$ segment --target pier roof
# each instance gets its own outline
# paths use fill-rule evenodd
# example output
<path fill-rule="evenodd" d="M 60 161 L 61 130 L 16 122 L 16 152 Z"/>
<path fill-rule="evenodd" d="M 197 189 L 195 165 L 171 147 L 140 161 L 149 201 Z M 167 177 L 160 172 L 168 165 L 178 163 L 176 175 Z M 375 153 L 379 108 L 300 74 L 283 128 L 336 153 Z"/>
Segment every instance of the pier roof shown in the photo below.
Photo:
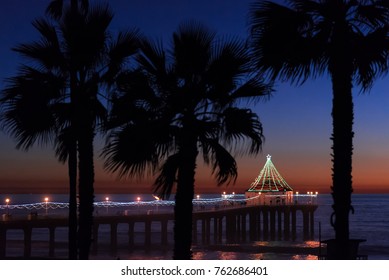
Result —
<path fill-rule="evenodd" d="M 250 186 L 250 188 L 246 191 L 251 192 L 279 192 L 294 191 L 283 178 L 277 170 L 271 160 L 271 155 L 267 155 L 267 160 L 264 166 L 260 172 L 258 176 Z"/>

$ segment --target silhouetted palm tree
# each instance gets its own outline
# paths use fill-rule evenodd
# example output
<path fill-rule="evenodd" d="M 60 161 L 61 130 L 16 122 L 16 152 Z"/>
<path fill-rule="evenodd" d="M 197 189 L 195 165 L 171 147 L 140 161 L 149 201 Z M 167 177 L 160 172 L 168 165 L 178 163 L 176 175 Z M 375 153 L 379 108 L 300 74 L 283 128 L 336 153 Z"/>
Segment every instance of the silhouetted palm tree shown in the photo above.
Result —
<path fill-rule="evenodd" d="M 69 259 L 77 259 L 77 229 L 78 225 L 77 208 L 77 142 L 73 131 L 74 127 L 71 125 L 75 121 L 71 121 L 69 125 L 61 135 L 59 139 L 61 140 L 57 146 L 57 154 L 61 162 L 68 162 L 69 186 L 69 224 L 68 239 Z M 46 10 L 46 14 L 58 21 L 61 19 L 67 1 L 59 0 L 52 0 Z M 80 12 L 85 16 L 89 7 L 89 0 L 70 0 L 70 12 L 76 14 Z M 75 92 L 75 88 L 76 72 L 74 71 L 70 76 L 71 92 Z M 70 103 L 74 104 L 74 99 L 70 98 Z M 73 105 L 68 109 L 70 110 L 75 107 Z M 70 94 L 71 98 L 74 94 Z M 70 114 L 74 116 L 76 114 Z"/>
<path fill-rule="evenodd" d="M 60 162 L 65 163 L 69 157 L 68 164 L 70 185 L 76 188 L 77 168 L 76 154 L 73 155 L 74 162 L 70 154 L 71 148 L 70 143 L 67 139 L 70 137 L 69 132 L 70 119 L 67 118 L 69 113 L 69 106 L 61 99 L 62 91 L 65 86 L 65 80 L 60 77 L 53 76 L 48 73 L 42 73 L 33 68 L 27 67 L 20 69 L 18 76 L 8 79 L 8 87 L 4 89 L 0 101 L 3 105 L 1 117 L 2 128 L 7 131 L 16 138 L 17 143 L 16 148 L 27 151 L 37 142 L 41 144 L 54 144 L 56 147 L 56 154 Z M 69 232 L 74 229 L 77 235 L 77 204 L 73 209 L 70 202 L 69 211 Z M 77 258 L 77 247 L 76 242 L 77 236 L 73 237 L 69 234 L 69 258 L 73 259 Z M 75 210 L 75 217 L 72 220 L 71 209 Z"/>
<path fill-rule="evenodd" d="M 215 34 L 198 23 L 190 22 L 181 25 L 173 37 L 173 47 L 165 52 L 162 44 L 144 40 L 141 48 L 142 54 L 138 56 L 139 70 L 126 74 L 133 78 L 122 79 L 132 81 L 121 86 L 112 110 L 114 119 L 118 127 L 112 134 L 104 151 L 106 158 L 106 167 L 112 171 L 118 171 L 121 176 L 140 174 L 146 170 L 155 171 L 163 159 L 155 185 L 155 190 L 158 196 L 165 198 L 169 196 L 175 187 L 174 259 L 191 259 L 192 227 L 192 201 L 194 194 L 196 165 L 198 153 L 201 153 L 206 164 L 210 164 L 219 185 L 235 180 L 237 175 L 237 164 L 227 147 L 254 154 L 260 151 L 263 139 L 262 126 L 256 114 L 249 109 L 241 109 L 234 106 L 240 100 L 246 98 L 258 98 L 269 93 L 271 89 L 258 79 L 248 77 L 250 60 L 244 43 L 239 40 L 228 40 L 224 38 L 217 38 Z"/>
<path fill-rule="evenodd" d="M 24 110 L 20 111 L 13 105 L 20 99 L 25 100 L 41 94 L 42 111 L 45 104 L 54 105 L 58 102 L 68 102 L 67 123 L 64 127 L 62 122 L 54 123 L 57 139 L 61 141 L 57 148 L 57 153 L 63 160 L 66 153 L 61 145 L 66 143 L 77 144 L 78 160 L 79 204 L 79 225 L 78 236 L 79 258 L 88 259 L 91 239 L 91 230 L 93 219 L 94 181 L 93 142 L 96 131 L 96 125 L 103 119 L 106 114 L 105 106 L 108 88 L 122 69 L 127 58 L 135 53 L 138 47 L 138 31 L 120 32 L 114 40 L 107 30 L 113 16 L 111 11 L 107 5 L 92 6 L 81 13 L 69 9 L 64 12 L 61 18 L 52 23 L 45 19 L 39 19 L 33 22 L 34 27 L 38 30 L 41 36 L 40 40 L 32 43 L 20 45 L 13 49 L 34 61 L 33 66 L 22 66 L 19 74 L 15 77 L 10 79 L 10 85 L 4 92 L 6 96 L 3 99 L 6 114 L 16 110 L 17 118 L 10 118 L 6 125 L 11 133 L 21 142 L 21 137 L 25 136 L 28 142 L 30 138 L 28 130 L 24 132 L 24 124 L 20 124 L 19 117 L 24 116 Z M 51 79 L 62 81 L 60 90 L 52 84 Z M 25 87 L 24 84 L 30 82 L 37 84 L 37 88 Z M 48 134 L 42 133 L 41 139 L 45 140 Z M 41 123 L 27 123 L 39 127 Z M 41 91 L 38 86 L 42 86 L 45 91 Z M 27 110 L 36 111 L 33 107 Z M 75 154 L 68 151 L 68 155 Z M 29 122 L 28 118 L 22 121 Z"/>
<path fill-rule="evenodd" d="M 272 80 L 278 78 L 291 80 L 293 82 L 303 82 L 310 77 L 315 77 L 327 73 L 331 77 L 333 94 L 333 103 L 332 116 L 333 120 L 332 149 L 333 165 L 332 186 L 333 206 L 334 212 L 331 218 L 331 223 L 334 227 L 337 250 L 335 258 L 342 259 L 348 258 L 347 247 L 349 243 L 349 212 L 353 210 L 351 203 L 352 186 L 353 112 L 352 89 L 353 85 L 360 86 L 362 91 L 369 90 L 375 78 L 387 71 L 388 40 L 388 27 L 389 5 L 388 1 L 325 0 L 291 0 L 288 7 L 269 1 L 258 1 L 252 4 L 250 21 L 251 29 L 252 48 L 256 64 L 261 73 L 267 73 Z"/>

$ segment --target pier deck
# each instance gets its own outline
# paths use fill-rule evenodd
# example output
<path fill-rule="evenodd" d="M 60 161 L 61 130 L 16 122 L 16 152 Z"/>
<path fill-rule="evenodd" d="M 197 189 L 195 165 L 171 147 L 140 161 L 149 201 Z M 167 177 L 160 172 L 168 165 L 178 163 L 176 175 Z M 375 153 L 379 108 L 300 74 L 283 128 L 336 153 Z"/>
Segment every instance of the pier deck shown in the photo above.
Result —
<path fill-rule="evenodd" d="M 302 228 L 302 238 L 306 240 L 313 239 L 314 233 L 314 213 L 318 206 L 313 204 L 297 204 L 293 205 L 244 205 L 227 208 L 221 207 L 217 209 L 194 209 L 193 218 L 193 243 L 206 245 L 213 244 L 227 244 L 263 240 L 295 240 L 298 234 L 297 230 L 298 226 Z M 165 246 L 169 245 L 168 234 L 172 227 L 167 225 L 174 222 L 174 212 L 148 212 L 143 212 L 118 215 L 99 215 L 94 217 L 93 243 L 92 251 L 97 252 L 99 243 L 99 228 L 103 225 L 109 225 L 110 231 L 110 247 L 112 251 L 117 250 L 118 242 L 118 224 L 128 224 L 128 248 L 132 249 L 135 245 L 147 248 L 157 244 Z M 49 216 L 23 217 L 4 217 L 0 222 L 0 259 L 7 259 L 7 231 L 12 230 L 23 230 L 24 242 L 21 257 L 30 259 L 32 255 L 32 241 L 33 229 L 44 228 L 49 229 L 49 246 L 48 258 L 54 258 L 56 243 L 55 233 L 58 228 L 68 228 L 68 217 Z M 135 244 L 135 223 L 138 231 L 142 227 L 144 236 L 142 244 Z M 152 240 L 152 227 L 155 223 L 160 224 L 160 240 Z"/>

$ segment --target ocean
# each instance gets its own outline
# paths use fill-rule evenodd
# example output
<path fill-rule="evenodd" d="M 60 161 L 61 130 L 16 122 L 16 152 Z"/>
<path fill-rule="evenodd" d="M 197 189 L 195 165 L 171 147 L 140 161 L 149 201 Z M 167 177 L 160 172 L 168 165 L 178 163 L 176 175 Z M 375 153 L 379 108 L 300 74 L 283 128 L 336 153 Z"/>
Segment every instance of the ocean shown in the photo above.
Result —
<path fill-rule="evenodd" d="M 284 240 L 247 242 L 240 244 L 233 244 L 193 245 L 193 257 L 200 260 L 209 259 L 306 259 L 317 259 L 316 253 L 319 246 L 319 239 L 323 240 L 333 238 L 334 232 L 329 221 L 332 210 L 332 199 L 330 194 L 320 194 L 314 198 L 319 207 L 315 212 L 315 232 L 312 240 L 302 240 L 302 225 L 298 222 L 297 231 L 297 239 L 293 241 L 282 241 Z M 354 215 L 350 214 L 350 238 L 361 239 L 366 239 L 366 242 L 361 243 L 359 253 L 368 256 L 368 260 L 389 260 L 389 195 L 383 194 L 353 194 L 352 200 L 355 211 Z M 91 254 L 91 259 L 171 259 L 172 254 L 171 250 L 173 242 L 172 225 L 169 225 L 168 247 L 155 246 L 150 250 L 145 251 L 141 248 L 128 249 L 128 228 L 124 225 L 118 225 L 118 251 L 112 252 L 109 245 L 110 240 L 109 227 L 103 226 L 99 228 L 99 249 Z M 54 202 L 67 203 L 67 195 L 43 195 L 29 194 L 27 195 L 0 195 L 0 201 L 4 202 L 6 198 L 10 199 L 8 209 L 0 209 L 0 215 L 8 212 L 15 217 L 28 214 L 27 212 L 51 216 L 67 214 L 68 208 L 54 208 Z M 116 194 L 114 195 L 96 195 L 95 202 L 101 202 L 101 207 L 96 207 L 96 215 L 113 215 L 123 213 L 124 209 L 128 211 L 173 211 L 171 206 L 146 205 L 142 207 L 122 207 L 105 207 L 104 205 L 112 206 L 116 203 L 156 201 L 150 194 Z M 33 229 L 32 256 L 36 258 L 44 258 L 48 251 L 48 229 Z M 9 230 L 7 234 L 6 257 L 17 257 L 22 255 L 23 233 L 17 230 Z M 57 228 L 56 233 L 56 239 L 55 258 L 67 258 L 67 228 Z M 11 206 L 31 203 L 43 203 L 38 208 L 20 209 Z M 141 230 L 135 229 L 135 243 L 143 238 Z M 200 195 L 202 199 L 220 198 L 220 194 L 208 195 Z M 158 239 L 158 229 L 154 229 L 152 238 Z M 49 202 L 45 207 L 45 196 Z"/>

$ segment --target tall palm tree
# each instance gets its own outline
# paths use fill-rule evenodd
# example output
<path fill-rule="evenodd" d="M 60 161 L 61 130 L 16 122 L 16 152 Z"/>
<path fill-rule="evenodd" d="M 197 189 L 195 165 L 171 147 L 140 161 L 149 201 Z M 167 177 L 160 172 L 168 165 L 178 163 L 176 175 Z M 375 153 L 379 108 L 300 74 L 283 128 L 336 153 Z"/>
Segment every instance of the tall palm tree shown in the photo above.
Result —
<path fill-rule="evenodd" d="M 269 1 L 258 1 L 252 4 L 250 20 L 251 34 L 251 45 L 256 65 L 261 73 L 266 73 L 273 81 L 277 78 L 290 80 L 294 82 L 303 82 L 310 77 L 315 77 L 326 73 L 331 77 L 333 96 L 333 106 L 332 111 L 333 129 L 332 138 L 333 142 L 332 151 L 333 170 L 332 179 L 333 213 L 331 220 L 335 233 L 336 254 L 332 257 L 339 259 L 349 258 L 348 252 L 349 240 L 349 214 L 353 209 L 351 203 L 352 186 L 353 112 L 352 90 L 353 86 L 359 86 L 363 92 L 370 89 L 375 78 L 387 71 L 389 7 L 388 1 L 352 0 L 290 0 L 288 6 Z"/>
<path fill-rule="evenodd" d="M 32 23 L 41 36 L 39 41 L 17 46 L 13 49 L 33 61 L 32 66 L 22 66 L 20 74 L 10 79 L 10 86 L 4 90 L 5 97 L 3 98 L 4 106 L 10 114 L 16 111 L 19 117 L 24 112 L 12 105 L 19 99 L 28 99 L 32 96 L 42 94 L 42 104 L 68 103 L 66 114 L 56 116 L 57 123 L 53 123 L 56 127 L 57 139 L 63 141 L 57 147 L 57 155 L 64 159 L 63 144 L 70 143 L 77 148 L 78 162 L 79 217 L 78 237 L 79 259 L 88 259 L 91 240 L 91 229 L 93 220 L 94 178 L 93 143 L 97 126 L 106 114 L 105 104 L 108 90 L 116 77 L 122 70 L 128 58 L 136 52 L 138 47 L 138 31 L 134 30 L 119 33 L 115 39 L 107 31 L 113 15 L 108 5 L 92 6 L 85 12 L 80 13 L 67 9 L 61 18 L 52 22 L 46 19 L 38 19 Z M 24 132 L 18 118 L 11 118 L 5 124 L 14 136 L 27 134 L 27 140 L 29 131 Z M 47 76 L 55 80 L 60 80 L 62 88 L 59 95 L 57 90 Z M 24 87 L 24 83 L 30 80 L 43 88 Z M 41 123 L 30 123 L 39 127 Z M 66 126 L 61 122 L 67 119 Z M 69 156 L 75 153 L 67 151 Z M 27 110 L 35 111 L 33 107 Z"/>
<path fill-rule="evenodd" d="M 32 68 L 26 67 L 19 72 L 18 76 L 8 79 L 8 87 L 4 89 L 0 103 L 4 103 L 2 110 L 1 118 L 2 128 L 11 134 L 17 141 L 16 148 L 28 151 L 35 143 L 42 144 L 53 144 L 56 148 L 56 155 L 59 161 L 63 163 L 68 162 L 70 192 L 76 192 L 77 166 L 76 155 L 76 147 L 72 148 L 71 144 L 68 140 L 71 135 L 69 127 L 70 123 L 68 116 L 70 108 L 68 104 L 61 100 L 62 91 L 65 86 L 65 81 L 60 77 L 52 76 L 48 73 L 41 73 Z M 76 200 L 73 204 L 70 198 L 69 205 L 69 259 L 77 259 L 77 209 Z"/>
<path fill-rule="evenodd" d="M 14 137 L 17 142 L 16 148 L 28 151 L 35 143 L 42 144 L 53 144 L 56 148 L 56 155 L 59 161 L 63 163 L 68 162 L 70 192 L 76 192 L 77 166 L 76 155 L 76 147 L 72 148 L 72 144 L 69 140 L 71 136 L 70 131 L 69 105 L 62 100 L 63 90 L 66 85 L 65 81 L 62 77 L 40 72 L 33 68 L 27 67 L 23 67 L 19 72 L 18 76 L 8 79 L 8 85 L 3 91 L 0 101 L 3 105 L 0 119 L 2 128 Z M 69 208 L 69 258 L 73 259 L 77 258 L 77 205 L 72 205 L 72 199 L 70 199 Z"/>
<path fill-rule="evenodd" d="M 68 239 L 69 259 L 77 259 L 77 227 L 78 223 L 77 208 L 77 142 L 73 132 L 74 128 L 72 124 L 75 121 L 71 121 L 69 127 L 61 134 L 60 141 L 58 143 L 56 152 L 60 161 L 64 163 L 67 161 L 68 165 L 69 185 L 69 224 Z M 65 10 L 65 2 L 62 0 L 52 0 L 46 10 L 46 14 L 56 20 L 60 20 L 63 15 L 63 11 Z M 80 11 L 85 16 L 89 7 L 89 0 L 70 0 L 70 9 L 71 13 L 76 14 Z M 76 71 L 72 71 L 70 75 L 70 91 L 74 93 L 70 95 L 70 103 L 73 104 L 69 110 L 74 107 L 74 99 L 76 79 Z M 76 114 L 70 114 L 74 116 Z"/>
<path fill-rule="evenodd" d="M 181 24 L 173 36 L 172 48 L 166 51 L 160 43 L 145 40 L 141 46 L 141 53 L 138 57 L 139 69 L 127 74 L 137 79 L 124 79 L 112 111 L 117 127 L 112 133 L 103 154 L 107 157 L 105 167 L 112 171 L 118 171 L 121 176 L 140 174 L 146 170 L 153 171 L 160 167 L 154 186 L 158 195 L 164 198 L 175 192 L 174 259 L 191 259 L 192 227 L 192 200 L 194 196 L 197 157 L 200 151 L 206 164 L 210 164 L 218 184 L 229 183 L 237 178 L 237 164 L 231 152 L 234 148 L 253 155 L 260 151 L 263 139 L 262 126 L 257 115 L 250 110 L 236 107 L 236 103 L 242 99 L 258 98 L 270 93 L 270 87 L 257 78 L 249 77 L 250 59 L 244 43 L 236 38 L 231 40 L 220 38 L 199 23 L 190 22 Z M 133 108 L 134 100 L 138 100 L 138 107 Z"/>

